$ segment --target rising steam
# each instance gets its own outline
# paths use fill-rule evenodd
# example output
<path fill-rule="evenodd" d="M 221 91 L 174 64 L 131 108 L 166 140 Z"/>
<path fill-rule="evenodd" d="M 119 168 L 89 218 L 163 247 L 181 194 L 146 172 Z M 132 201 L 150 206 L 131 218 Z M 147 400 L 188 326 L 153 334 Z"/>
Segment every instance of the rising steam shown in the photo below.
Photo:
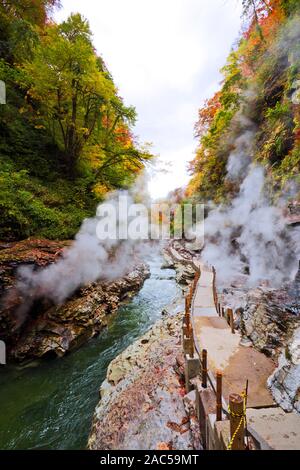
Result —
<path fill-rule="evenodd" d="M 296 275 L 300 253 L 300 228 L 288 229 L 281 205 L 277 207 L 271 205 L 268 196 L 265 192 L 265 176 L 264 169 L 260 166 L 251 165 L 241 187 L 238 195 L 233 201 L 230 206 L 213 210 L 205 221 L 205 246 L 202 253 L 202 259 L 206 262 L 215 266 L 218 274 L 218 278 L 221 283 L 227 283 L 232 281 L 242 274 L 247 275 L 247 283 L 252 286 L 266 281 L 274 287 L 279 286 L 283 283 L 292 279 Z"/>
<path fill-rule="evenodd" d="M 127 199 L 128 205 L 133 202 L 132 195 L 127 192 L 115 192 L 105 201 L 115 208 L 117 216 L 117 227 L 112 223 L 113 233 L 109 233 L 109 225 L 106 239 L 99 239 L 97 232 L 98 217 L 84 220 L 80 229 L 71 247 L 65 250 L 61 259 L 45 268 L 36 270 L 31 266 L 20 266 L 18 273 L 19 281 L 17 286 L 19 291 L 32 300 L 39 298 L 46 298 L 52 300 L 55 304 L 60 304 L 78 288 L 101 279 L 114 280 L 128 273 L 135 264 L 140 253 L 139 243 L 130 239 L 120 240 L 115 236 L 115 231 L 126 223 L 127 213 L 119 213 L 118 208 L 119 195 Z"/>
<path fill-rule="evenodd" d="M 227 179 L 238 182 L 240 186 L 239 193 L 229 206 L 222 206 L 212 210 L 205 221 L 204 229 L 205 235 L 205 243 L 202 253 L 202 260 L 216 267 L 219 282 L 224 285 L 236 280 L 239 276 L 244 275 L 248 285 L 254 286 L 266 281 L 270 285 L 276 287 L 287 281 L 293 279 L 297 271 L 300 254 L 300 227 L 289 227 L 285 218 L 283 209 L 286 202 L 283 197 L 275 206 L 271 200 L 271 196 L 267 190 L 266 177 L 264 168 L 253 161 L 256 127 L 249 117 L 252 99 L 257 90 L 252 89 L 245 94 L 243 109 L 237 114 L 234 124 L 239 129 L 238 136 L 233 143 L 235 148 L 228 158 L 227 169 Z M 285 67 L 288 60 L 291 65 L 300 59 L 300 19 L 297 15 L 282 31 L 279 40 L 269 54 L 276 55 L 277 61 Z M 290 184 L 285 194 L 290 197 L 296 194 L 299 189 L 295 184 Z"/>

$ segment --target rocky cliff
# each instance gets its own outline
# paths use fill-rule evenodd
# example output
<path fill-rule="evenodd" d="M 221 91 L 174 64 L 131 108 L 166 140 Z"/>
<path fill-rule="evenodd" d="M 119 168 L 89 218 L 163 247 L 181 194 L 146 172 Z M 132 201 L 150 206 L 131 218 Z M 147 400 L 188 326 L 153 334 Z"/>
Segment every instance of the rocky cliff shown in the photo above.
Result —
<path fill-rule="evenodd" d="M 27 240 L 22 242 L 2 245 L 0 253 L 0 286 L 1 296 L 0 325 L 0 338 L 6 342 L 9 359 L 20 361 L 49 356 L 61 356 L 73 349 L 97 334 L 107 325 L 108 316 L 115 312 L 121 303 L 128 299 L 142 287 L 144 281 L 149 275 L 149 270 L 147 266 L 141 263 L 136 265 L 134 269 L 122 278 L 112 282 L 102 281 L 88 285 L 80 289 L 62 305 L 57 306 L 52 304 L 46 299 L 40 299 L 28 307 L 25 303 L 30 303 L 30 299 L 24 298 L 16 288 L 16 275 L 18 266 L 26 264 L 37 268 L 46 266 L 56 261 L 70 242 L 52 242 L 48 240 Z"/>

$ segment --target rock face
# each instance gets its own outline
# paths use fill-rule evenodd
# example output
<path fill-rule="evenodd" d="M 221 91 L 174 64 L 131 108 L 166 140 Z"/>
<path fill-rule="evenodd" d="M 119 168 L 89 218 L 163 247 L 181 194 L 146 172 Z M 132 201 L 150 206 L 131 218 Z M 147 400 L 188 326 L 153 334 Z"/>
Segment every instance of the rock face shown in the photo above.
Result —
<path fill-rule="evenodd" d="M 134 449 L 193 449 L 193 439 L 182 397 L 186 394 L 178 371 L 184 360 L 179 358 L 182 349 L 180 339 L 182 313 L 157 322 L 152 329 L 127 349 L 111 363 L 108 369 L 106 381 L 102 385 L 100 391 L 101 399 L 96 409 L 88 444 L 89 449 L 93 450 Z"/>
<path fill-rule="evenodd" d="M 295 410 L 300 414 L 300 327 L 295 330 L 295 331 L 288 345 L 279 358 L 279 365 L 272 376 L 268 379 L 268 384 L 275 400 L 284 410 L 290 412 Z"/>
<path fill-rule="evenodd" d="M 281 348 L 286 345 L 294 329 L 300 322 L 299 317 L 291 314 L 288 308 L 289 303 L 288 294 L 288 289 L 279 291 L 258 288 L 249 291 L 246 297 L 245 305 L 241 316 L 240 323 L 242 334 L 248 337 L 257 349 L 269 356 L 277 356 Z"/>
<path fill-rule="evenodd" d="M 21 312 L 22 300 L 15 291 L 16 270 L 20 264 L 30 264 L 38 267 L 42 267 L 54 262 L 60 257 L 63 250 L 71 242 L 53 242 L 46 240 L 29 240 L 7 246 L 0 251 L 0 261 L 2 304 L 0 315 L 0 338 L 6 342 L 9 358 L 18 361 L 29 360 L 51 355 L 60 356 L 77 347 L 100 332 L 107 324 L 107 316 L 115 312 L 121 303 L 129 298 L 141 288 L 145 280 L 149 275 L 149 268 L 143 264 L 137 265 L 134 270 L 122 278 L 112 282 L 97 282 L 80 289 L 68 300 L 62 306 L 55 306 L 44 300 L 35 304 L 23 319 Z"/>
<path fill-rule="evenodd" d="M 164 250 L 163 255 L 164 255 L 165 263 L 163 267 L 168 268 L 172 268 L 176 270 L 176 280 L 181 287 L 184 288 L 194 279 L 196 268 L 193 263 L 193 256 L 189 249 L 183 244 L 173 239 L 169 244 Z"/>

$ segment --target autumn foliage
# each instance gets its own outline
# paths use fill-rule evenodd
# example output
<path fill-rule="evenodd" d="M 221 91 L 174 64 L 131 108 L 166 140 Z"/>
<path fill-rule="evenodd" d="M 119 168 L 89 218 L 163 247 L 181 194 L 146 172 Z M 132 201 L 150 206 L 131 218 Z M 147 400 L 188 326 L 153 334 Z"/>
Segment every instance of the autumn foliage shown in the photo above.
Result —
<path fill-rule="evenodd" d="M 239 186 L 226 179 L 226 167 L 229 155 L 235 150 L 235 143 L 244 132 L 241 115 L 245 116 L 243 110 L 247 101 L 247 119 L 256 131 L 253 137 L 254 158 L 266 167 L 276 191 L 280 189 L 288 179 L 297 179 L 300 172 L 300 151 L 299 140 L 300 118 L 300 54 L 299 50 L 300 34 L 300 2 L 293 0 L 244 0 L 244 27 L 238 46 L 229 56 L 226 65 L 222 70 L 224 77 L 221 89 L 211 99 L 207 100 L 199 111 L 199 118 L 195 126 L 195 135 L 199 142 L 194 160 L 190 164 L 191 179 L 185 195 L 190 198 L 212 199 L 217 202 L 223 201 L 235 194 Z"/>
<path fill-rule="evenodd" d="M 103 200 L 106 193 L 117 188 L 128 188 L 144 168 L 145 164 L 152 156 L 147 147 L 140 145 L 132 130 L 136 119 L 135 107 L 125 105 L 102 58 L 96 54 L 88 22 L 79 14 L 73 14 L 64 22 L 57 24 L 51 19 L 51 11 L 60 4 L 57 0 L 7 0 L 0 2 L 0 79 L 6 83 L 7 93 L 7 105 L 0 107 L 0 128 L 2 139 L 0 143 L 0 206 L 2 217 L 0 224 L 0 239 L 13 239 L 36 235 L 52 238 L 64 238 L 74 236 L 83 218 L 93 215 L 98 202 Z"/>

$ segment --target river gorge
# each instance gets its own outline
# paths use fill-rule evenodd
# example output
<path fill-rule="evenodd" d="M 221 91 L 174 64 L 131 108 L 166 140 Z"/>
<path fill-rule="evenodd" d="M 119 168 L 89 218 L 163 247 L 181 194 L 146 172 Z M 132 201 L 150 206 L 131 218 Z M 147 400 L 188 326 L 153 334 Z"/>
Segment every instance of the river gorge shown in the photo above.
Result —
<path fill-rule="evenodd" d="M 155 248 L 145 261 L 149 265 L 151 274 L 137 295 L 123 305 L 108 319 L 108 327 L 84 345 L 61 358 L 30 362 L 26 365 L 9 365 L 1 369 L 0 382 L 1 420 L 0 429 L 0 449 L 82 449 L 86 448 L 95 407 L 99 399 L 98 389 L 105 378 L 109 363 L 139 337 L 145 333 L 153 323 L 160 319 L 163 308 L 181 296 L 181 290 L 176 283 L 174 270 L 160 268 L 164 260 Z"/>

